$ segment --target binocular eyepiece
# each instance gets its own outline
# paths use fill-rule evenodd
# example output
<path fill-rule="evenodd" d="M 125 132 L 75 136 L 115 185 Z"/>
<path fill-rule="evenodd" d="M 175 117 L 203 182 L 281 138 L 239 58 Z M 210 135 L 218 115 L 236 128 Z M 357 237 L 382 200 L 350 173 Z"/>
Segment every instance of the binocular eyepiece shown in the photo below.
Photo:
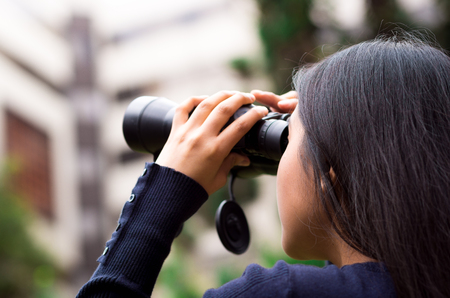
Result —
<path fill-rule="evenodd" d="M 157 156 L 162 149 L 169 136 L 176 107 L 176 103 L 162 97 L 141 96 L 132 101 L 127 108 L 123 121 L 123 131 L 126 142 L 131 149 L 138 152 L 151 153 Z M 285 114 L 270 112 L 269 114 L 257 122 L 245 136 L 233 147 L 233 151 L 248 156 L 251 162 L 249 167 L 236 167 L 233 171 L 238 177 L 245 178 L 250 178 L 263 174 L 276 175 L 279 161 L 286 148 L 288 141 L 288 121 L 291 114 Z M 254 106 L 252 105 L 245 105 L 238 109 L 228 122 L 227 126 Z"/>

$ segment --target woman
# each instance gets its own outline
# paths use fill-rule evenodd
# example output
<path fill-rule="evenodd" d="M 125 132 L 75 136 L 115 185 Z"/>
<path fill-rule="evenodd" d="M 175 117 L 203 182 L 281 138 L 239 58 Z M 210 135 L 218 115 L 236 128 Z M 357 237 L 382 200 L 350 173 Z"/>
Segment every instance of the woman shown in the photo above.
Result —
<path fill-rule="evenodd" d="M 253 109 L 221 131 L 228 119 L 240 106 L 257 100 L 281 112 L 293 111 L 289 125 L 289 144 L 280 162 L 277 178 L 277 198 L 282 227 L 282 245 L 286 253 L 295 259 L 329 259 L 334 265 L 319 268 L 278 262 L 271 270 L 250 264 L 242 277 L 216 289 L 207 290 L 205 296 L 212 297 L 450 297 L 450 259 L 448 251 L 450 244 L 450 178 L 450 59 L 441 51 L 406 33 L 389 38 L 381 38 L 353 46 L 299 71 L 295 79 L 298 101 L 255 90 L 250 94 L 235 92 L 221 92 L 209 97 L 192 97 L 177 109 L 170 138 L 155 164 L 148 164 L 123 210 L 118 227 L 99 260 L 100 264 L 90 281 L 80 290 L 79 297 L 146 297 L 150 295 L 160 269 L 180 225 L 198 210 L 207 197 L 225 184 L 227 174 L 234 165 L 248 165 L 248 159 L 229 150 L 268 111 L 263 108 Z"/>

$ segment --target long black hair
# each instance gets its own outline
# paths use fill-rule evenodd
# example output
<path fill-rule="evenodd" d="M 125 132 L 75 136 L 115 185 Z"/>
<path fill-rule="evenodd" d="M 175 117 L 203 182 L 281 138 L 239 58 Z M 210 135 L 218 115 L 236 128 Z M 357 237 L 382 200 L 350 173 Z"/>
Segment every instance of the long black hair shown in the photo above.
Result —
<path fill-rule="evenodd" d="M 327 191 L 319 191 L 321 206 L 327 213 L 335 231 L 351 246 L 365 255 L 384 263 L 391 274 L 399 297 L 450 297 L 450 58 L 439 48 L 410 33 L 401 32 L 389 37 L 382 37 L 350 47 L 298 72 L 295 78 L 296 88 L 299 94 L 299 115 L 305 130 L 305 148 L 312 166 L 316 187 Z M 330 166 L 338 179 L 333 182 L 329 174 Z"/>

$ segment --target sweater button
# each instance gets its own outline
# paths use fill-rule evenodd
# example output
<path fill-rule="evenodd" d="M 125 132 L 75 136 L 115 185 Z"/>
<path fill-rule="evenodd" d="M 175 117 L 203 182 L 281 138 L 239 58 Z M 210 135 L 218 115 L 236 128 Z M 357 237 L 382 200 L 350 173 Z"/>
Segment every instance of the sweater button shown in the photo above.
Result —
<path fill-rule="evenodd" d="M 147 172 L 147 168 L 144 168 L 143 172 L 142 172 L 141 176 L 145 176 L 145 175 Z"/>
<path fill-rule="evenodd" d="M 109 249 L 109 247 L 105 247 L 105 248 L 102 254 L 104 257 L 106 255 Z"/>
<path fill-rule="evenodd" d="M 129 197 L 129 202 L 133 202 L 134 201 L 136 197 L 135 194 L 131 194 L 130 199 Z"/>

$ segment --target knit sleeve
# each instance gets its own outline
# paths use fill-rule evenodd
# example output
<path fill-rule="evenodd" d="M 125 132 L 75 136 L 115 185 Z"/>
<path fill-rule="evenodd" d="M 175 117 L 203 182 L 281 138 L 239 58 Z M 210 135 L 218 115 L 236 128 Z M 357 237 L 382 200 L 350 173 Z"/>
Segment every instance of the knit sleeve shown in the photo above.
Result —
<path fill-rule="evenodd" d="M 195 181 L 179 172 L 152 163 L 146 165 L 143 175 L 139 179 L 121 213 L 118 225 L 110 240 L 106 244 L 105 250 L 98 260 L 100 264 L 91 278 L 81 289 L 76 297 L 100 297 L 104 298 L 121 297 L 149 297 L 151 293 L 163 263 L 170 251 L 171 244 L 183 222 L 193 215 L 208 198 L 207 192 Z"/>

